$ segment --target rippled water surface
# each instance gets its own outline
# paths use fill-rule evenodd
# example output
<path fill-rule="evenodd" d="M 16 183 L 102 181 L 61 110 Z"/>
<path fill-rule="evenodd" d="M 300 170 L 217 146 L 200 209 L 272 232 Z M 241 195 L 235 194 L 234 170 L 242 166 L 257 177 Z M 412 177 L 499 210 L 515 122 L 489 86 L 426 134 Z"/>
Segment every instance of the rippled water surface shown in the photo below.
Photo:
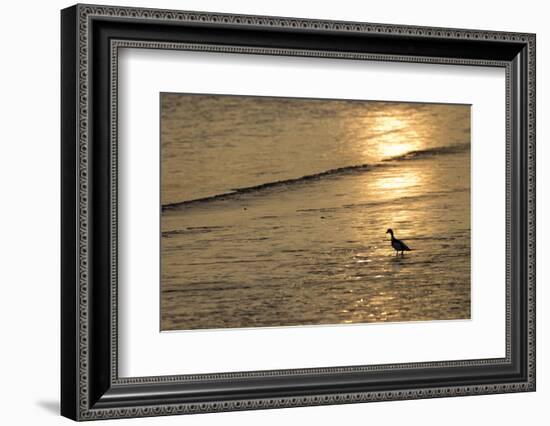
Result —
<path fill-rule="evenodd" d="M 165 330 L 459 319 L 470 318 L 470 106 L 448 105 L 163 94 L 161 100 L 162 186 L 161 329 Z M 393 227 L 396 237 L 405 241 L 414 251 L 396 257 L 385 229 Z"/>

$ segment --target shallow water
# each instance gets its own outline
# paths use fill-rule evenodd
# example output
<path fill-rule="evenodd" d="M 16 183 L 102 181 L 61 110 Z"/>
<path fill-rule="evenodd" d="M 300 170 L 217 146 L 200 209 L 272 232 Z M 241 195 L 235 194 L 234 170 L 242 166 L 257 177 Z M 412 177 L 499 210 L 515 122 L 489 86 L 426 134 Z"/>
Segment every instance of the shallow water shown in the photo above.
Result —
<path fill-rule="evenodd" d="M 162 133 L 163 177 L 161 323 L 162 330 L 458 319 L 470 318 L 470 183 L 469 106 L 281 100 L 253 98 L 164 95 Z M 414 251 L 396 256 L 384 231 L 391 227 Z M 358 164 L 369 164 L 363 168 L 339 170 L 309 179 L 298 178 Z M 278 181 L 284 182 L 232 194 L 234 188 L 247 188 Z M 235 152 L 228 152 L 227 146 L 234 146 Z"/>

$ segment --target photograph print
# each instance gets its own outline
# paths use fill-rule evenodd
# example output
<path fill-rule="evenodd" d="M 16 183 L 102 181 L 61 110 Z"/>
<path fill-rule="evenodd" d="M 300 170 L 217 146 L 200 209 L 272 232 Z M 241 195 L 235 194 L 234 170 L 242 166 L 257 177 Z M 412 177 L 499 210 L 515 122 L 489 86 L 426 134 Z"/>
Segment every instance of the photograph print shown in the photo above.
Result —
<path fill-rule="evenodd" d="M 161 246 L 160 331 L 378 323 L 387 322 L 466 320 L 471 317 L 470 252 L 470 105 L 173 93 L 160 93 L 161 176 Z"/>

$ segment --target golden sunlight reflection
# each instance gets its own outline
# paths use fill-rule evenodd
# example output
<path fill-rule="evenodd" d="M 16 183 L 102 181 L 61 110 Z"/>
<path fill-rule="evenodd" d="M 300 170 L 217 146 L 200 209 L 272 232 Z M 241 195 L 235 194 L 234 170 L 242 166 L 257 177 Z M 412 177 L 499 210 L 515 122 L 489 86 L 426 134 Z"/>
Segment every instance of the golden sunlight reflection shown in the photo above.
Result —
<path fill-rule="evenodd" d="M 412 151 L 418 149 L 416 144 L 411 143 L 395 141 L 397 142 L 387 142 L 383 142 L 378 145 L 379 154 L 383 159 L 389 158 L 398 157 Z"/>
<path fill-rule="evenodd" d="M 414 167 L 406 168 L 401 169 L 399 174 L 389 173 L 383 175 L 373 182 L 374 187 L 380 191 L 386 191 L 391 194 L 392 204 L 396 207 L 387 212 L 386 219 L 387 227 L 397 228 L 398 237 L 406 240 L 409 238 L 414 227 L 424 223 L 428 220 L 429 212 L 423 208 L 418 208 L 406 201 L 423 194 L 425 189 L 429 187 L 432 192 L 435 188 L 431 169 Z M 396 265 L 386 265 L 391 268 Z M 383 239 L 389 238 L 386 234 Z M 391 251 L 388 255 L 394 255 Z"/>
<path fill-rule="evenodd" d="M 429 130 L 425 125 L 417 120 L 411 120 L 402 109 L 396 108 L 394 112 L 391 111 L 386 114 L 377 116 L 372 123 L 371 131 L 375 131 L 376 148 L 379 159 L 386 159 L 400 156 L 412 151 L 423 149 L 425 139 L 421 136 Z"/>
<path fill-rule="evenodd" d="M 377 210 L 378 206 L 372 206 L 375 210 L 359 209 L 357 214 L 352 217 L 354 226 L 348 228 L 349 239 L 360 242 L 360 247 L 354 251 L 350 260 L 346 267 L 349 271 L 349 280 L 357 279 L 353 272 L 358 265 L 369 269 L 374 260 L 379 256 L 394 256 L 393 250 L 388 250 L 388 235 L 384 233 L 388 227 L 397 228 L 398 235 L 404 238 L 410 237 L 410 231 L 414 224 L 425 223 L 428 212 L 424 209 L 415 208 L 416 204 L 410 204 L 411 197 L 421 196 L 426 190 L 435 191 L 434 169 L 401 163 L 399 165 L 380 168 L 360 179 L 348 182 L 348 186 L 353 183 L 352 191 L 359 198 L 367 199 L 371 194 L 376 193 L 382 203 L 380 208 L 384 208 L 384 224 L 375 230 L 368 227 L 372 212 Z M 371 278 L 383 280 L 387 278 L 386 272 L 392 268 L 391 263 L 382 268 L 378 265 L 378 273 L 373 273 Z M 377 235 L 375 245 L 372 241 L 373 231 Z M 392 206 L 386 210 L 387 205 Z"/>
<path fill-rule="evenodd" d="M 391 172 L 378 177 L 373 183 L 374 189 L 382 191 L 391 191 L 392 197 L 398 197 L 411 195 L 415 192 L 415 188 L 423 184 L 425 179 L 424 173 L 417 169 L 410 168 L 402 170 L 397 174 Z"/>

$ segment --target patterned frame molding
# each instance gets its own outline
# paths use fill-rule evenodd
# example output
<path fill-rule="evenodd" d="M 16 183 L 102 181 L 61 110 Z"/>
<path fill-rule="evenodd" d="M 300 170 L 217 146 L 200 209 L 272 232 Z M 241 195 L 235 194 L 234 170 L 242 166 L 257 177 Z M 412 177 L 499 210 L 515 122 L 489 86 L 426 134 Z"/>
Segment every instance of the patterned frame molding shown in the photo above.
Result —
<path fill-rule="evenodd" d="M 73 179 L 72 183 L 63 183 L 63 210 L 67 215 L 74 214 L 74 225 L 64 225 L 62 254 L 65 274 L 62 284 L 62 353 L 62 414 L 77 420 L 85 420 L 302 406 L 514 392 L 535 390 L 535 36 L 531 34 L 301 19 L 84 5 L 78 5 L 63 11 L 62 50 L 67 60 L 63 64 L 65 75 L 73 75 L 73 79 L 64 86 L 62 95 L 64 119 L 73 119 L 72 124 L 63 124 L 64 176 Z M 501 359 L 466 360 L 462 361 L 295 370 L 282 370 L 209 375 L 118 378 L 117 275 L 117 175 L 118 49 L 123 47 L 208 51 L 245 54 L 289 55 L 349 59 L 437 63 L 502 67 L 506 69 L 507 148 L 506 277 L 506 357 Z M 92 108 L 91 74 L 92 20 L 130 21 L 153 25 L 159 23 L 186 24 L 328 33 L 410 37 L 414 39 L 459 41 L 500 42 L 524 47 L 527 72 L 524 81 L 515 84 L 525 84 L 524 123 L 526 127 L 525 154 L 526 180 L 523 184 L 526 219 L 525 272 L 527 279 L 522 285 L 525 297 L 525 379 L 520 381 L 416 388 L 405 387 L 394 390 L 347 392 L 255 398 L 236 398 L 199 402 L 168 402 L 139 404 L 102 401 L 102 394 L 129 386 L 150 386 L 163 384 L 263 377 L 297 377 L 310 374 L 327 375 L 337 373 L 441 367 L 500 365 L 511 364 L 511 347 L 513 323 L 512 310 L 511 259 L 514 253 L 511 211 L 513 207 L 513 186 L 521 183 L 512 181 L 512 139 L 517 130 L 511 127 L 512 115 L 517 113 L 511 99 L 517 90 L 512 80 L 515 65 L 509 60 L 464 59 L 459 57 L 415 56 L 295 49 L 262 48 L 241 46 L 120 39 L 110 40 L 109 88 L 110 92 L 110 192 L 109 196 L 110 236 L 109 244 L 110 276 L 108 338 L 111 349 L 107 377 L 91 386 L 92 376 L 98 374 L 90 359 L 94 350 L 94 339 L 98 339 L 92 330 L 97 315 L 91 315 L 92 236 L 93 193 L 90 116 Z"/>

